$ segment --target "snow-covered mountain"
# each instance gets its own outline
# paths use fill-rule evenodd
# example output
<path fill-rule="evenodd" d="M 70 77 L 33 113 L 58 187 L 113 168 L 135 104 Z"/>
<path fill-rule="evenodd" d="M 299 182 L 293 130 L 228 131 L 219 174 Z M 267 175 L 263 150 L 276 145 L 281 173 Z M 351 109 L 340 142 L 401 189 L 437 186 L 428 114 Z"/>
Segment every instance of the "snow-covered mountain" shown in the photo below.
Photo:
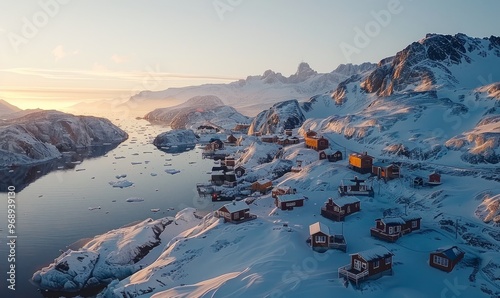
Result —
<path fill-rule="evenodd" d="M 462 34 L 453 36 L 430 34 L 423 39 L 410 45 L 392 57 L 381 60 L 376 68 L 366 76 L 356 75 L 341 83 L 332 93 L 316 96 L 302 106 L 308 119 L 303 126 L 304 130 L 313 129 L 328 133 L 338 142 L 343 143 L 350 139 L 354 140 L 350 148 L 360 147 L 358 143 L 367 144 L 377 152 L 397 155 L 415 159 L 449 161 L 460 158 L 466 163 L 498 163 L 500 159 L 499 141 L 500 137 L 500 102 L 498 93 L 500 74 L 500 45 L 499 38 L 493 37 L 481 39 L 468 37 Z"/>
<path fill-rule="evenodd" d="M 269 134 L 282 133 L 284 129 L 291 129 L 300 127 L 305 120 L 305 116 L 304 116 L 297 100 L 289 100 L 274 104 L 272 107 L 259 113 L 253 120 L 249 128 L 248 134 L 252 134 L 258 132 L 265 134 Z"/>
<path fill-rule="evenodd" d="M 19 165 L 36 163 L 56 158 L 60 156 L 62 151 L 73 151 L 77 149 L 106 144 L 111 143 L 120 143 L 128 137 L 127 133 L 114 125 L 110 121 L 106 119 L 88 116 L 76 116 L 56 111 L 40 111 L 18 118 L 0 122 L 0 167 L 7 167 L 13 165 Z"/>
<path fill-rule="evenodd" d="M 144 117 L 147 121 L 165 123 L 169 125 L 174 129 L 180 129 L 191 128 L 195 129 L 199 126 L 208 123 L 226 129 L 230 129 L 239 123 L 249 123 L 249 118 L 241 114 L 232 107 L 225 105 L 219 97 L 211 95 L 197 96 L 191 98 L 184 103 L 176 106 L 165 108 L 160 108 L 148 113 Z"/>
<path fill-rule="evenodd" d="M 9 103 L 2 99 L 0 99 L 0 116 L 8 115 L 14 113 L 21 111 L 21 109 Z"/>
<path fill-rule="evenodd" d="M 248 115 L 252 116 L 278 102 L 294 98 L 302 99 L 332 90 L 342 81 L 354 74 L 366 72 L 373 69 L 376 65 L 369 63 L 358 65 L 347 64 L 339 66 L 330 73 L 318 73 L 310 68 L 308 64 L 303 62 L 299 64 L 297 71 L 287 78 L 280 73 L 268 69 L 261 75 L 252 76 L 227 84 L 209 84 L 177 88 L 171 88 L 161 91 L 143 91 L 131 97 L 125 105 L 139 106 L 156 102 L 156 106 L 170 106 L 172 101 L 185 101 L 196 96 L 213 95 L 218 97 L 227 105 L 231 106 Z"/>

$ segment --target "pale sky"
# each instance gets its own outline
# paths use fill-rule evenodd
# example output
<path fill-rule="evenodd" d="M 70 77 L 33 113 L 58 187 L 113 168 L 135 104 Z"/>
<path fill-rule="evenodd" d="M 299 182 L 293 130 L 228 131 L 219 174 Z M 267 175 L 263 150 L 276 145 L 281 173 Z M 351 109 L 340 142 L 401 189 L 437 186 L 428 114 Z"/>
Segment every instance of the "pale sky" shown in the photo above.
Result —
<path fill-rule="evenodd" d="M 152 0 L 148 1 L 116 0 L 103 1 L 99 0 L 5 0 L 0 2 L 0 97 L 22 108 L 58 108 L 79 102 L 120 97 L 127 98 L 141 90 L 162 90 L 167 88 L 208 83 L 226 83 L 271 69 L 287 76 L 295 72 L 298 64 L 303 61 L 319 72 L 330 72 L 343 63 L 377 62 L 384 57 L 391 56 L 411 43 L 424 37 L 426 33 L 455 34 L 459 32 L 475 37 L 487 37 L 500 34 L 499 17 L 500 1 L 370 0 L 348 1 L 323 0 L 319 1 L 279 0 Z"/>

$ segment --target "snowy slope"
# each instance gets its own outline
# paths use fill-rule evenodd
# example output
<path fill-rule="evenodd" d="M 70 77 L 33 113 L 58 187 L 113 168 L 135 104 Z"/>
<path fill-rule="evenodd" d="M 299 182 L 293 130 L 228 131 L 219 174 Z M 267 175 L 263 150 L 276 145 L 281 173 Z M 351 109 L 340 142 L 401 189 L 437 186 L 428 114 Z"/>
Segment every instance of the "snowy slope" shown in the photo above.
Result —
<path fill-rule="evenodd" d="M 303 130 L 314 129 L 330 135 L 340 146 L 356 151 L 360 143 L 369 145 L 374 154 L 395 154 L 406 158 L 425 160 L 438 160 L 446 163 L 450 160 L 461 159 L 464 166 L 468 164 L 497 164 L 500 160 L 499 139 L 500 141 L 498 83 L 484 81 L 483 75 L 492 80 L 500 78 L 500 45 L 497 38 L 482 39 L 472 38 L 460 34 L 453 36 L 429 35 L 420 41 L 412 44 L 395 56 L 382 60 L 374 71 L 365 76 L 357 75 L 339 84 L 338 88 L 331 94 L 330 101 L 327 94 L 315 96 L 303 106 L 307 120 L 303 126 Z M 435 53 L 439 45 L 439 55 Z"/>

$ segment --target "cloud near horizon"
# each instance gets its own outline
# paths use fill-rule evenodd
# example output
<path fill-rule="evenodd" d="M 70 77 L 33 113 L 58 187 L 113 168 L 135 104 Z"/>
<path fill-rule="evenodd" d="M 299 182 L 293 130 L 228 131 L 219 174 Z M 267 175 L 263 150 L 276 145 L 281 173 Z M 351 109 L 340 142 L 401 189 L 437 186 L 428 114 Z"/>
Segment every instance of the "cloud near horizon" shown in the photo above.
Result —
<path fill-rule="evenodd" d="M 195 80 L 213 80 L 225 82 L 231 82 L 241 79 L 237 77 L 223 76 L 200 75 L 196 74 L 183 74 L 164 72 L 160 71 L 158 67 L 154 68 L 150 67 L 144 71 L 113 71 L 96 62 L 91 70 L 68 70 L 58 69 L 60 70 L 41 68 L 16 68 L 0 69 L 0 72 L 29 76 L 35 76 L 48 79 L 61 80 L 94 80 L 96 79 L 105 80 L 140 81 L 146 78 L 151 78 L 159 81 L 164 80 L 173 80 L 177 79 L 182 80 L 188 79 Z"/>
<path fill-rule="evenodd" d="M 63 45 L 57 45 L 52 51 L 52 53 L 55 59 L 55 61 L 57 61 L 66 57 L 70 55 L 76 55 L 80 52 L 78 50 L 72 51 L 74 52 L 69 53 L 65 50 Z"/>

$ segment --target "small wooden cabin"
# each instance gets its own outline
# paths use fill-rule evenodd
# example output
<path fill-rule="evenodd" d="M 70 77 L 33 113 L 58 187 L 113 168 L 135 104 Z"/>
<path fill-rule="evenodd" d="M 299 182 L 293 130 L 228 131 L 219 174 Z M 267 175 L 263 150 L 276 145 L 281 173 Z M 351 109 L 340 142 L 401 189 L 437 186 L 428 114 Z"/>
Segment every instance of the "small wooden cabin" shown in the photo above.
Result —
<path fill-rule="evenodd" d="M 295 193 L 295 189 L 291 188 L 290 186 L 286 186 L 282 185 L 283 186 L 278 186 L 273 188 L 271 193 L 273 198 L 277 198 L 277 196 L 282 195 L 289 194 L 293 194 Z"/>
<path fill-rule="evenodd" d="M 376 224 L 376 227 L 370 229 L 370 233 L 373 237 L 390 242 L 394 242 L 402 236 L 415 230 L 420 230 L 420 225 L 421 217 L 417 216 L 405 216 L 401 217 L 388 217 L 375 220 Z"/>
<path fill-rule="evenodd" d="M 330 234 L 330 232 L 328 227 L 322 223 L 318 222 L 315 223 L 310 225 L 309 227 L 311 243 L 310 243 L 313 250 L 320 252 L 324 252 L 329 249 L 329 243 L 328 245 Z"/>
<path fill-rule="evenodd" d="M 254 182 L 251 186 L 251 190 L 255 192 L 257 191 L 261 193 L 262 194 L 264 194 L 271 190 L 273 185 L 271 180 L 263 178 Z"/>
<path fill-rule="evenodd" d="M 206 145 L 204 149 L 208 151 L 214 151 L 224 149 L 224 144 L 221 140 L 217 139 L 210 141 L 210 143 Z"/>
<path fill-rule="evenodd" d="M 234 156 L 226 156 L 224 162 L 225 166 L 232 168 L 234 168 L 236 162 Z"/>
<path fill-rule="evenodd" d="M 353 170 L 360 173 L 364 174 L 372 172 L 373 158 L 374 157 L 370 156 L 365 152 L 362 154 L 356 153 L 352 153 L 349 157 L 349 167 Z"/>
<path fill-rule="evenodd" d="M 250 124 L 246 124 L 241 123 L 237 124 L 236 125 L 233 129 L 233 131 L 244 133 L 247 133 L 250 126 Z"/>
<path fill-rule="evenodd" d="M 260 138 L 262 142 L 269 143 L 277 143 L 278 139 L 279 138 L 275 135 L 264 135 Z"/>
<path fill-rule="evenodd" d="M 214 215 L 219 218 L 224 218 L 224 222 L 239 223 L 257 218 L 255 215 L 250 214 L 250 210 L 246 202 L 242 201 L 234 201 L 224 205 L 216 211 Z"/>
<path fill-rule="evenodd" d="M 345 217 L 353 213 L 360 211 L 360 201 L 357 197 L 351 196 L 347 196 L 345 197 L 341 197 L 335 199 L 329 198 L 325 204 L 321 209 L 321 214 L 322 216 L 335 221 L 343 221 Z"/>
<path fill-rule="evenodd" d="M 428 184 L 433 185 L 437 185 L 441 184 L 441 175 L 439 173 L 435 172 L 429 175 Z"/>
<path fill-rule="evenodd" d="M 333 150 L 327 149 L 325 150 L 319 151 L 319 160 L 329 159 L 327 160 L 331 162 L 335 162 L 341 160 L 342 160 L 342 152 L 338 151 L 334 152 Z"/>
<path fill-rule="evenodd" d="M 337 249 L 345 252 L 347 248 L 347 244 L 343 235 L 331 235 L 328 227 L 322 223 L 317 222 L 309 226 L 310 235 L 308 241 L 314 251 L 322 253 L 327 251 L 329 249 Z"/>
<path fill-rule="evenodd" d="M 281 195 L 276 197 L 275 200 L 275 206 L 281 209 L 282 210 L 291 210 L 295 207 L 302 207 L 304 203 L 305 197 L 299 194 L 287 194 L 285 195 Z"/>
<path fill-rule="evenodd" d="M 328 140 L 321 136 L 322 137 L 313 136 L 315 137 L 305 137 L 305 144 L 307 148 L 310 148 L 315 150 L 318 151 L 326 149 L 329 147 L 329 143 Z"/>
<path fill-rule="evenodd" d="M 284 131 L 285 135 L 290 136 L 292 136 L 293 132 L 293 130 L 291 129 L 285 129 Z"/>
<path fill-rule="evenodd" d="M 212 171 L 211 176 L 211 183 L 214 185 L 220 186 L 224 184 L 225 178 L 225 171 L 219 170 L 221 171 Z"/>
<path fill-rule="evenodd" d="M 372 174 L 376 176 L 380 179 L 390 180 L 395 178 L 399 178 L 400 176 L 400 167 L 397 165 L 393 163 L 388 163 L 376 162 L 378 163 L 373 163 L 372 168 Z"/>
<path fill-rule="evenodd" d="M 351 255 L 351 263 L 338 269 L 338 277 L 344 277 L 354 282 L 355 282 L 357 286 L 359 281 L 367 279 L 375 279 L 385 275 L 392 275 L 393 253 L 383 246 L 378 246 L 371 249 L 359 252 Z"/>
<path fill-rule="evenodd" d="M 232 171 L 228 171 L 230 172 L 226 172 L 224 176 L 224 185 L 230 186 L 231 187 L 235 187 L 237 184 L 236 176 L 234 172 Z"/>
<path fill-rule="evenodd" d="M 463 259 L 465 252 L 460 249 L 456 246 L 452 246 L 448 247 L 442 248 L 430 253 L 429 262 L 429 266 L 442 270 L 446 272 L 451 272 L 455 266 L 459 261 Z"/>

